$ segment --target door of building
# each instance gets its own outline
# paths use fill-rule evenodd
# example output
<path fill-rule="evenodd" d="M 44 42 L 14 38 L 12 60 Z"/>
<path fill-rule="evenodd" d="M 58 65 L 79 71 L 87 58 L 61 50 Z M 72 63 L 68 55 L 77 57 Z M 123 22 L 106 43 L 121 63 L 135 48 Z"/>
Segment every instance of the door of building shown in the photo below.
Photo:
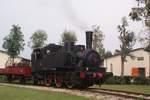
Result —
<path fill-rule="evenodd" d="M 144 77 L 145 77 L 145 68 L 139 68 L 139 76 Z"/>

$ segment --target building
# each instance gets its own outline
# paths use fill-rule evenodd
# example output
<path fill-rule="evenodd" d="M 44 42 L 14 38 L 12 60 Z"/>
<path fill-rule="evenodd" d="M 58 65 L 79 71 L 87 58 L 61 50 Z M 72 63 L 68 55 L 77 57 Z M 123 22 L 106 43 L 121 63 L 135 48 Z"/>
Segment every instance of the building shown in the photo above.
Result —
<path fill-rule="evenodd" d="M 129 53 L 133 56 L 132 58 L 129 56 L 126 57 L 126 61 L 124 63 L 124 75 L 127 76 L 146 76 L 146 77 L 150 76 L 150 53 L 146 51 L 142 48 L 138 48 L 138 49 L 133 50 Z M 121 55 L 119 54 L 117 55 L 115 55 L 104 60 L 104 66 L 106 67 L 107 71 L 108 72 L 112 72 L 114 76 L 120 76 L 121 74 Z"/>
<path fill-rule="evenodd" d="M 4 51 L 0 50 L 0 68 L 5 68 L 6 66 L 6 65 L 7 60 L 8 62 L 9 56 L 6 51 Z M 18 62 L 24 61 L 31 62 L 29 61 L 31 60 L 20 57 L 16 57 L 14 60 L 15 63 L 20 63 Z"/>

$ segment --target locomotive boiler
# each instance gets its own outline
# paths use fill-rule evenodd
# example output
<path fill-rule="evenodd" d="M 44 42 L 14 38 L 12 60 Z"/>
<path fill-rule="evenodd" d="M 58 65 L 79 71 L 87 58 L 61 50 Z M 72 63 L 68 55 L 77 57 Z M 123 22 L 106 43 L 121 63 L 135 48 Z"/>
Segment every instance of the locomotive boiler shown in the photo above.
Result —
<path fill-rule="evenodd" d="M 97 84 L 99 85 L 103 83 L 105 78 L 105 68 L 101 67 L 100 68 L 101 60 L 100 56 L 96 51 L 92 50 L 92 36 L 93 32 L 91 31 L 87 31 L 86 34 L 86 49 L 84 45 L 76 45 L 72 42 L 70 42 L 66 41 L 62 47 L 62 45 L 50 44 L 42 48 L 38 48 L 33 50 L 32 55 L 32 79 L 34 80 L 34 84 L 37 84 L 41 82 L 45 84 L 47 86 L 54 85 L 57 87 L 67 86 L 69 88 L 75 87 L 86 88 L 95 84 Z"/>

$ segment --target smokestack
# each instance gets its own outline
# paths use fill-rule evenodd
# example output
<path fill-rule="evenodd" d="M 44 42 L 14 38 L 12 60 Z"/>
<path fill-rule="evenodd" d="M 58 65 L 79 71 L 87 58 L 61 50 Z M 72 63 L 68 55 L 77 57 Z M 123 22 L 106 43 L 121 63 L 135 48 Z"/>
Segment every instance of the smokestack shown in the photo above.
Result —
<path fill-rule="evenodd" d="M 86 49 L 92 49 L 92 38 L 93 32 L 91 31 L 86 31 Z"/>

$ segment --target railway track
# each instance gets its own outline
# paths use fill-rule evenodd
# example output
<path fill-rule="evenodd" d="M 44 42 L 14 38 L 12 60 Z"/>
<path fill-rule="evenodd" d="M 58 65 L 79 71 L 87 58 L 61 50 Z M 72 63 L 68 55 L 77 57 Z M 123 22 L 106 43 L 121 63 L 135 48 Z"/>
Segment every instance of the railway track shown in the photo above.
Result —
<path fill-rule="evenodd" d="M 130 92 L 115 90 L 108 89 L 94 88 L 90 88 L 86 90 L 89 91 L 90 91 L 94 93 L 99 93 L 104 94 L 117 96 L 126 98 L 138 100 L 136 99 L 140 100 L 138 99 L 146 100 L 150 100 L 150 95 L 148 94 L 138 93 Z"/>
<path fill-rule="evenodd" d="M 135 93 L 131 92 L 118 91 L 114 90 L 106 89 L 96 88 L 80 89 L 74 89 L 58 88 L 49 87 L 41 86 L 35 86 L 31 84 L 22 85 L 18 84 L 0 83 L 0 85 L 9 86 L 21 87 L 26 88 L 34 89 L 39 90 L 51 91 L 56 92 L 60 92 L 69 93 L 75 95 L 81 96 L 92 97 L 93 99 L 93 97 L 97 98 L 93 100 L 106 100 L 105 98 L 107 98 L 107 100 L 126 100 L 126 99 L 129 100 L 138 100 L 136 99 L 140 100 L 138 99 L 143 100 L 150 100 L 150 95 L 148 94 Z M 100 99 L 103 98 L 105 99 Z"/>

